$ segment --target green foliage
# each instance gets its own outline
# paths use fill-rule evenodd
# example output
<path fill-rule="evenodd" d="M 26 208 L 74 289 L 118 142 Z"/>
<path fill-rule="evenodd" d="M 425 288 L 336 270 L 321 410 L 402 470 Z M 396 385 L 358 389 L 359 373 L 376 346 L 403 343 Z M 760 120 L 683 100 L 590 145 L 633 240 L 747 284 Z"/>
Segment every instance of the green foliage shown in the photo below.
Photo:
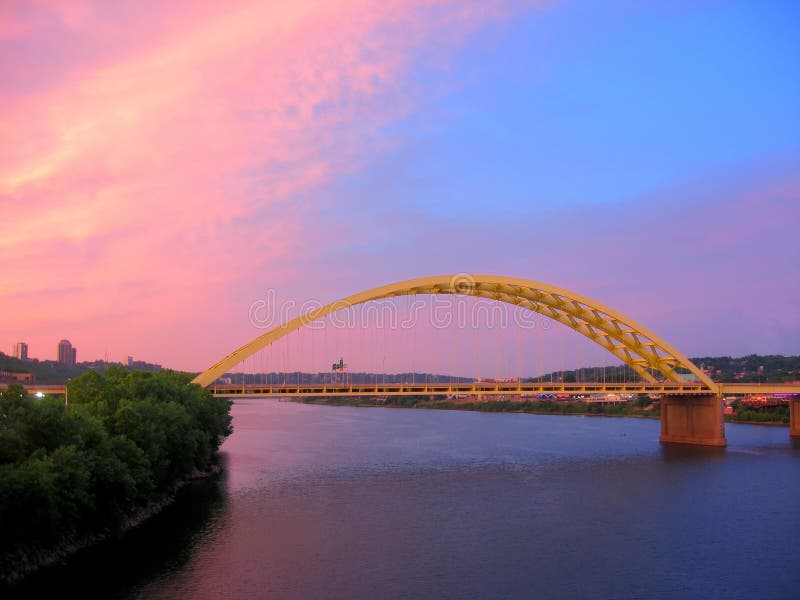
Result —
<path fill-rule="evenodd" d="M 737 403 L 734 406 L 734 415 L 726 415 L 726 420 L 731 421 L 767 423 L 789 423 L 790 419 L 789 406 L 783 406 L 774 407 L 774 409 L 768 410 Z"/>
<path fill-rule="evenodd" d="M 91 371 L 69 383 L 69 406 L 59 399 L 29 397 L 21 386 L 13 385 L 0 393 L 0 555 L 21 543 L 51 544 L 68 535 L 87 533 L 120 526 L 132 510 L 147 503 L 154 493 L 166 490 L 195 471 L 208 469 L 222 440 L 232 432 L 229 401 L 215 398 L 207 391 L 195 385 L 189 385 L 190 375 L 171 372 L 135 372 L 111 366 L 102 374 Z"/>
<path fill-rule="evenodd" d="M 748 355 L 739 358 L 723 357 L 699 357 L 691 359 L 695 364 L 710 371 L 714 380 L 729 382 L 772 382 L 776 383 L 800 380 L 800 356 L 764 355 Z"/>
<path fill-rule="evenodd" d="M 608 404 L 577 401 L 566 402 L 547 399 L 517 402 L 501 401 L 463 402 L 433 402 L 420 405 L 425 407 L 461 410 L 472 410 L 484 412 L 521 412 L 539 414 L 588 415 L 628 415 L 657 417 L 660 412 L 656 409 L 643 409 L 638 405 L 638 401 L 626 403 Z"/>
<path fill-rule="evenodd" d="M 375 406 L 427 408 L 489 412 L 523 412 L 541 414 L 556 414 L 573 415 L 577 414 L 618 415 L 626 415 L 656 417 L 660 415 L 659 405 L 654 405 L 647 394 L 641 394 L 638 398 L 630 402 L 610 404 L 579 401 L 566 402 L 549 399 L 541 399 L 522 401 L 492 400 L 484 401 L 453 401 L 432 399 L 428 396 L 388 396 L 379 400 L 368 396 L 340 397 L 318 397 L 301 399 L 302 402 L 342 406 Z"/>

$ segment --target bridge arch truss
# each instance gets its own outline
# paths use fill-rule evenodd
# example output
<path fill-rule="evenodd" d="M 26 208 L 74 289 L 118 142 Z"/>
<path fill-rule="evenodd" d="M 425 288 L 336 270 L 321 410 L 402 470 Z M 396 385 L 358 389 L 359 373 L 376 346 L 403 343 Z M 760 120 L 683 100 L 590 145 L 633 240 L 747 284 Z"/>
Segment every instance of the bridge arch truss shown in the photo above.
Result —
<path fill-rule="evenodd" d="M 411 279 L 366 290 L 307 312 L 270 330 L 230 353 L 194 379 L 193 383 L 206 387 L 239 363 L 270 344 L 296 330 L 339 310 L 376 300 L 419 294 L 453 294 L 485 298 L 514 305 L 546 316 L 568 327 L 600 345 L 642 377 L 648 383 L 657 382 L 652 371 L 661 373 L 666 380 L 679 383 L 684 381 L 678 370 L 684 369 L 694 375 L 709 392 L 716 392 L 718 386 L 688 359 L 667 342 L 623 314 L 590 298 L 563 288 L 532 280 L 493 275 L 454 274 Z"/>

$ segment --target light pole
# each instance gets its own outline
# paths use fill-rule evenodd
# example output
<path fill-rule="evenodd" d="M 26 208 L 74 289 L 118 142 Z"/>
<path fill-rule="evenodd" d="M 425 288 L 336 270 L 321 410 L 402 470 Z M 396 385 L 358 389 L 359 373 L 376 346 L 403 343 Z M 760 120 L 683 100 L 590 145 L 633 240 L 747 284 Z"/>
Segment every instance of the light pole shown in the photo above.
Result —
<path fill-rule="evenodd" d="M 68 386 L 70 381 L 69 377 L 65 386 L 65 406 L 68 406 Z"/>

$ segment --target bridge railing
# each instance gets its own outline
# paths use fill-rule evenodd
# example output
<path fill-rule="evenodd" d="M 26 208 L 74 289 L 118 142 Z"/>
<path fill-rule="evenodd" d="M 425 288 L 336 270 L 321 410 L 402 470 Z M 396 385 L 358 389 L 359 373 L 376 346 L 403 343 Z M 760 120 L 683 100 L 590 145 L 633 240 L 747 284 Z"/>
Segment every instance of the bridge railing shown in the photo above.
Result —
<path fill-rule="evenodd" d="M 709 394 L 710 390 L 701 384 L 683 384 L 665 383 L 661 384 L 639 383 L 605 384 L 579 383 L 483 383 L 427 384 L 404 383 L 390 384 L 348 384 L 332 385 L 284 384 L 216 385 L 209 388 L 217 396 L 322 396 L 355 395 L 522 395 L 555 394 L 581 395 L 618 393 L 625 394 L 639 393 L 658 394 Z"/>

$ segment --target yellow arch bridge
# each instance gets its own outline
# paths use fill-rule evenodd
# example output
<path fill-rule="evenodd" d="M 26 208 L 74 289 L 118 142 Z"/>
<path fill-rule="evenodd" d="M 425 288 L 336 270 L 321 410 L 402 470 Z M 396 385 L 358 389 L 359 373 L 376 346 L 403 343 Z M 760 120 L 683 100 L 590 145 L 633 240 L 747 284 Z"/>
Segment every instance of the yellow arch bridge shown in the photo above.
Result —
<path fill-rule="evenodd" d="M 215 395 L 234 397 L 246 395 L 255 396 L 459 395 L 464 394 L 498 395 L 556 393 L 576 395 L 602 393 L 646 393 L 661 394 L 661 441 L 667 442 L 725 446 L 722 394 L 800 393 L 800 385 L 755 385 L 718 383 L 713 381 L 677 349 L 629 317 L 595 300 L 572 291 L 538 281 L 494 275 L 472 275 L 464 273 L 412 279 L 394 283 L 361 292 L 312 310 L 261 335 L 227 355 L 195 378 L 193 383 L 211 388 Z M 595 342 L 628 366 L 641 377 L 642 383 L 619 384 L 473 383 L 439 384 L 276 385 L 225 386 L 213 384 L 220 376 L 256 352 L 296 330 L 339 310 L 376 300 L 417 294 L 458 294 L 485 298 L 528 309 L 557 321 Z M 795 396 L 790 402 L 792 436 L 800 436 L 800 400 Z M 681 371 L 691 373 L 696 382 L 687 385 Z"/>
<path fill-rule="evenodd" d="M 257 337 L 224 357 L 194 379 L 193 383 L 208 388 L 217 396 L 240 397 L 419 395 L 508 395 L 628 393 L 648 393 L 661 395 L 661 442 L 726 446 L 722 396 L 729 394 L 800 394 L 800 384 L 743 384 L 715 382 L 674 347 L 629 317 L 595 300 L 572 291 L 538 281 L 494 275 L 472 275 L 463 273 L 413 279 L 394 283 L 364 291 L 309 311 Z M 546 316 L 570 328 L 601 346 L 640 376 L 642 382 L 618 384 L 576 383 L 473 383 L 282 385 L 219 385 L 215 383 L 224 374 L 255 353 L 283 337 L 338 310 L 377 300 L 418 294 L 454 294 L 485 298 L 514 305 Z M 792 436 L 800 437 L 800 397 L 795 396 L 790 399 L 790 431 Z M 682 372 L 690 373 L 694 381 L 688 384 Z"/>

